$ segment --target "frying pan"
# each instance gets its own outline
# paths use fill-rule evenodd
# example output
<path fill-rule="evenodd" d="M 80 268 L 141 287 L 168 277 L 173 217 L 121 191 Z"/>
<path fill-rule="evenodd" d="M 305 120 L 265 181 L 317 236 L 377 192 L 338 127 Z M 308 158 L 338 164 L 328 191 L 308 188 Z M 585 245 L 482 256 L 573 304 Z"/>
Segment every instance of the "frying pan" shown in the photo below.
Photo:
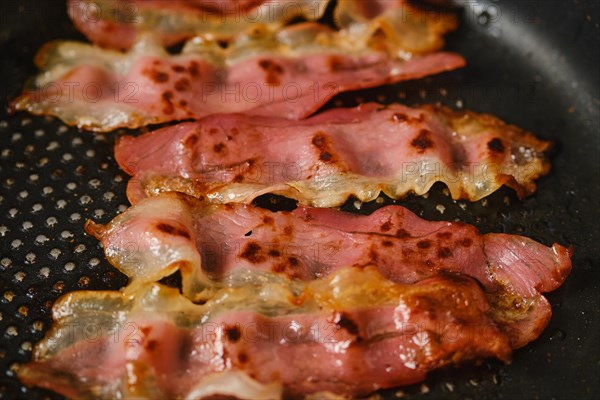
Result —
<path fill-rule="evenodd" d="M 424 384 L 381 392 L 383 398 L 411 397 L 416 399 L 591 398 L 600 396 L 600 263 L 599 259 L 600 137 L 600 41 L 600 3 L 596 1 L 505 0 L 501 1 L 460 1 L 462 20 L 459 30 L 448 37 L 448 49 L 462 53 L 468 61 L 467 68 L 427 79 L 342 95 L 326 106 L 351 106 L 361 101 L 400 102 L 411 104 L 437 101 L 453 107 L 492 113 L 556 143 L 552 173 L 539 181 L 539 190 L 531 197 L 520 201 L 506 188 L 477 203 L 452 202 L 441 185 L 435 185 L 428 198 L 410 197 L 398 202 L 428 220 L 463 220 L 486 232 L 504 232 L 529 236 L 550 246 L 554 241 L 575 246 L 572 272 L 563 287 L 548 295 L 553 311 L 552 321 L 538 340 L 516 352 L 510 366 L 488 360 L 478 366 L 451 368 L 431 374 Z M 96 135 L 63 127 L 57 120 L 6 113 L 7 103 L 18 94 L 25 80 L 34 73 L 33 56 L 41 45 L 51 39 L 83 39 L 66 16 L 64 0 L 1 0 L 0 48 L 3 59 L 0 68 L 0 399 L 61 399 L 58 395 L 40 389 L 23 387 L 15 378 L 14 365 L 30 360 L 32 346 L 41 339 L 51 324 L 50 307 L 54 300 L 68 291 L 83 289 L 119 289 L 127 279 L 108 264 L 96 240 L 82 233 L 85 219 L 106 223 L 127 206 L 125 194 L 126 175 L 117 168 L 111 149 L 118 134 Z M 382 203 L 363 204 L 360 212 L 369 212 L 393 201 L 384 198 Z M 343 208 L 355 212 L 352 200 Z"/>

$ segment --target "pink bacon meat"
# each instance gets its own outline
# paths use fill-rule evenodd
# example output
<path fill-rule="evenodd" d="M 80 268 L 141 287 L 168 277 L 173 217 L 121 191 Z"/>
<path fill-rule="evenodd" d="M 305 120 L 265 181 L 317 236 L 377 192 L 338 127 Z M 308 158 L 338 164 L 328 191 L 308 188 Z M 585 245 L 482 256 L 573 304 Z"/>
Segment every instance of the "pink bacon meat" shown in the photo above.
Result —
<path fill-rule="evenodd" d="M 326 392 L 347 396 L 362 396 L 379 389 L 420 382 L 433 369 L 491 357 L 508 361 L 512 350 L 506 337 L 488 316 L 489 305 L 479 286 L 470 278 L 452 275 L 437 276 L 412 285 L 395 284 L 385 279 L 373 267 L 360 270 L 347 269 L 337 271 L 328 278 L 309 282 L 300 287 L 300 294 L 294 294 L 285 283 L 220 290 L 205 304 L 196 306 L 174 289 L 157 284 L 149 284 L 138 288 L 134 296 L 126 293 L 87 291 L 69 293 L 61 298 L 53 307 L 54 327 L 34 351 L 34 361 L 20 368 L 18 375 L 23 382 L 48 388 L 73 398 L 172 398 L 199 399 L 221 394 L 242 399 L 294 398 L 310 394 L 322 397 Z M 85 338 L 86 323 L 92 323 L 99 334 L 92 340 Z"/>
<path fill-rule="evenodd" d="M 235 287 L 265 279 L 277 282 L 288 279 L 308 281 L 324 277 L 341 268 L 376 265 L 381 274 L 395 282 L 414 283 L 443 271 L 465 274 L 473 277 L 483 285 L 493 305 L 503 302 L 508 304 L 491 309 L 495 319 L 510 335 L 513 347 L 521 347 L 538 336 L 549 321 L 551 310 L 547 300 L 539 293 L 553 290 L 560 286 L 571 270 L 570 251 L 557 244 L 550 248 L 525 237 L 502 234 L 480 234 L 477 229 L 464 223 L 427 222 L 400 206 L 387 206 L 368 216 L 347 213 L 330 209 L 298 208 L 292 212 L 272 212 L 259 208 L 237 204 L 215 205 L 179 193 L 169 193 L 143 200 L 105 226 L 87 222 L 86 231 L 101 240 L 109 261 L 131 278 L 131 287 L 159 280 L 180 269 L 183 277 L 183 294 L 193 299 L 201 298 L 214 287 L 228 286 Z"/>
<path fill-rule="evenodd" d="M 321 18 L 329 0 L 69 0 L 67 6 L 69 14 L 75 25 L 89 40 L 96 44 L 117 49 L 128 49 L 133 46 L 140 34 L 150 32 L 157 37 L 162 45 L 171 46 L 197 35 L 208 34 L 220 40 L 228 40 L 237 34 L 255 25 L 260 24 L 275 29 L 295 18 L 302 17 L 309 20 Z"/>
<path fill-rule="evenodd" d="M 272 31 L 259 24 L 253 25 L 249 31 L 237 35 L 225 49 L 212 35 L 189 39 L 180 54 L 170 55 L 153 33 L 141 34 L 131 49 L 125 53 L 74 42 L 52 42 L 43 47 L 35 59 L 41 72 L 12 104 L 12 110 L 24 110 L 39 115 L 54 115 L 68 124 L 96 131 L 109 131 L 122 127 L 133 128 L 170 121 L 200 118 L 214 113 L 241 112 L 257 116 L 275 115 L 290 119 L 300 119 L 312 114 L 337 93 L 418 78 L 464 66 L 464 59 L 457 54 L 436 52 L 443 44 L 442 35 L 456 26 L 457 21 L 419 12 L 406 12 L 406 5 L 400 1 L 393 7 L 382 10 L 382 15 L 351 24 L 340 31 L 312 22 L 298 24 Z"/>
<path fill-rule="evenodd" d="M 128 197 L 133 204 L 144 197 L 166 191 L 179 191 L 198 197 L 206 196 L 213 202 L 250 202 L 256 197 L 265 193 L 275 193 L 299 200 L 303 204 L 319 207 L 339 207 L 352 195 L 363 201 L 372 201 L 382 192 L 393 198 L 399 198 L 410 192 L 425 194 L 436 181 L 444 182 L 455 199 L 480 200 L 504 185 L 511 187 L 522 197 L 535 192 L 534 180 L 548 172 L 550 166 L 545 152 L 551 144 L 491 116 L 469 112 L 456 112 L 437 106 L 410 108 L 400 105 L 385 106 L 369 103 L 356 108 L 343 108 L 327 111 L 306 120 L 294 122 L 280 118 L 222 114 L 162 129 L 136 137 L 127 136 L 119 139 L 115 149 L 115 157 L 120 166 L 133 177 L 128 185 Z"/>

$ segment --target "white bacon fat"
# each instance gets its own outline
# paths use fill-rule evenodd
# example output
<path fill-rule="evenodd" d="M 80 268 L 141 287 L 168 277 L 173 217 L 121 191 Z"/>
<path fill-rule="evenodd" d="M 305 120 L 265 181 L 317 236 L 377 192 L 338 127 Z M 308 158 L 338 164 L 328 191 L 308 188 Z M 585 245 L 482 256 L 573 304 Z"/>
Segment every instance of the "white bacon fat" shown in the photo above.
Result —
<path fill-rule="evenodd" d="M 443 272 L 461 273 L 476 278 L 489 294 L 495 321 L 507 331 L 514 347 L 520 347 L 537 337 L 548 322 L 551 312 L 549 303 L 540 293 L 554 290 L 561 285 L 571 269 L 570 250 L 557 244 L 549 248 L 523 236 L 498 234 L 480 234 L 474 227 L 461 223 L 431 222 L 421 219 L 403 207 L 387 206 L 368 216 L 356 215 L 335 210 L 300 207 L 292 212 L 272 212 L 264 209 L 238 204 L 216 205 L 177 193 L 169 193 L 143 200 L 105 226 L 88 222 L 86 230 L 101 240 L 108 259 L 113 265 L 130 277 L 130 286 L 125 290 L 135 292 L 139 285 L 155 282 L 180 270 L 182 275 L 182 293 L 193 300 L 210 298 L 217 287 L 240 287 L 265 282 L 280 284 L 288 280 L 309 281 L 322 278 L 348 266 L 359 268 L 374 264 L 381 274 L 395 282 L 414 283 Z"/>
<path fill-rule="evenodd" d="M 365 104 L 356 108 L 334 109 L 302 121 L 291 121 L 280 118 L 223 114 L 158 130 L 137 137 L 123 136 L 116 145 L 115 157 L 121 167 L 132 176 L 128 188 L 128 197 L 133 204 L 143 197 L 167 191 L 178 191 L 220 203 L 239 202 L 249 203 L 256 197 L 266 193 L 280 194 L 315 207 L 339 207 L 352 195 L 362 201 L 374 201 L 382 192 L 393 198 L 399 198 L 410 192 L 424 195 L 438 180 L 447 185 L 453 198 L 476 201 L 489 195 L 504 185 L 513 188 L 521 198 L 536 191 L 535 180 L 548 172 L 550 165 L 545 153 L 551 143 L 539 140 L 531 134 L 491 116 L 469 112 L 455 112 L 443 107 L 429 106 L 410 108 L 400 105 Z"/>
<path fill-rule="evenodd" d="M 222 48 L 218 40 L 207 36 L 190 39 L 180 54 L 170 55 L 152 32 L 140 35 L 132 49 L 124 53 L 75 42 L 54 42 L 46 45 L 35 58 L 41 72 L 12 104 L 13 110 L 24 110 L 37 114 L 57 116 L 68 124 L 96 131 L 110 131 L 120 127 L 132 128 L 169 121 L 200 118 L 217 112 L 245 112 L 250 115 L 275 115 L 291 119 L 300 119 L 312 114 L 337 93 L 420 77 L 454 69 L 464 65 L 464 59 L 456 54 L 437 52 L 444 33 L 456 26 L 455 21 L 417 12 L 407 12 L 404 3 L 399 3 L 369 20 L 353 23 L 338 32 L 318 23 L 303 23 L 272 31 L 260 25 L 254 25 L 247 31 L 236 36 L 226 48 Z"/>

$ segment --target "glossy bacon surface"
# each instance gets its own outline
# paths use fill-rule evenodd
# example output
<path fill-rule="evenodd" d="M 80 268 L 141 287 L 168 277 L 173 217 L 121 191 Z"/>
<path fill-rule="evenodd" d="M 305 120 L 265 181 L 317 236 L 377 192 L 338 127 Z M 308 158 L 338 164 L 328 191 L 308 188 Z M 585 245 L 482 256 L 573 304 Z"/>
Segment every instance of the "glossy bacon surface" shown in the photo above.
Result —
<path fill-rule="evenodd" d="M 508 340 L 487 315 L 489 306 L 479 286 L 469 278 L 456 275 L 437 276 L 412 285 L 395 284 L 385 279 L 372 267 L 360 270 L 342 269 L 325 278 L 302 284 L 291 290 L 289 284 L 266 284 L 219 290 L 206 304 L 196 306 L 174 289 L 155 284 L 140 286 L 135 294 L 91 291 L 73 292 L 62 297 L 53 307 L 54 327 L 35 350 L 34 361 L 21 368 L 18 373 L 22 381 L 51 389 L 73 398 L 149 398 L 198 399 L 213 395 L 227 395 L 242 399 L 269 399 L 297 397 L 310 394 L 323 398 L 325 392 L 351 397 L 362 396 L 379 389 L 423 381 L 427 372 L 440 367 L 491 357 L 507 361 L 512 353 Z M 95 338 L 85 337 L 94 326 Z"/>
<path fill-rule="evenodd" d="M 41 71 L 12 104 L 12 110 L 24 110 L 35 114 L 56 116 L 68 124 L 95 131 L 109 131 L 122 127 L 133 128 L 170 121 L 200 118 L 214 113 L 245 112 L 250 115 L 271 115 L 292 119 L 300 119 L 312 114 L 337 93 L 423 77 L 464 66 L 464 59 L 457 54 L 436 52 L 441 47 L 443 34 L 456 26 L 454 21 L 417 12 L 406 13 L 403 6 L 391 8 L 375 18 L 355 23 L 339 31 L 315 22 L 301 23 L 273 31 L 261 25 L 254 25 L 236 36 L 225 49 L 216 38 L 209 36 L 195 37 L 187 42 L 180 54 L 169 54 L 153 33 L 140 34 L 132 48 L 125 53 L 75 42 L 52 42 L 41 48 L 35 60 Z"/>
<path fill-rule="evenodd" d="M 329 0 L 69 0 L 67 5 L 69 14 L 75 25 L 86 37 L 96 44 L 117 49 L 129 49 L 140 35 L 150 31 L 164 46 L 171 46 L 197 35 L 208 35 L 220 40 L 227 40 L 254 25 L 260 24 L 275 29 L 295 18 L 302 17 L 309 20 L 318 19 L 323 13 Z"/>
<path fill-rule="evenodd" d="M 322 278 L 348 266 L 358 269 L 374 264 L 381 274 L 395 282 L 414 283 L 444 271 L 464 274 L 475 278 L 485 289 L 490 299 L 495 320 L 509 332 L 512 346 L 520 347 L 535 339 L 547 324 L 551 314 L 550 306 L 541 293 L 551 291 L 561 285 L 571 269 L 570 251 L 557 244 L 550 248 L 525 237 L 502 234 L 481 234 L 472 226 L 462 223 L 425 221 L 401 206 L 386 206 L 367 216 L 347 213 L 335 210 L 300 207 L 291 212 L 273 212 L 255 207 L 236 204 L 216 205 L 177 193 L 169 193 L 143 200 L 105 226 L 88 222 L 86 230 L 101 240 L 109 261 L 131 278 L 130 289 L 134 291 L 137 285 L 155 282 L 180 270 L 183 278 L 183 294 L 192 299 L 210 297 L 215 287 L 238 287 L 263 281 L 282 282 L 291 279 L 309 281 Z"/>
<path fill-rule="evenodd" d="M 121 167 L 134 178 L 129 183 L 128 196 L 132 204 L 144 197 L 166 191 L 179 191 L 198 197 L 206 196 L 213 202 L 250 202 L 256 197 L 266 193 L 276 193 L 315 207 L 333 207 L 342 205 L 351 195 L 362 201 L 373 201 L 382 192 L 393 198 L 399 198 L 410 192 L 424 195 L 437 180 L 447 185 L 453 197 L 475 201 L 487 196 L 503 185 L 511 186 L 521 198 L 535 192 L 535 179 L 547 173 L 550 167 L 545 152 L 551 143 L 539 140 L 531 134 L 489 115 L 455 111 L 439 106 L 406 107 L 398 104 L 386 106 L 369 103 L 356 108 L 341 108 L 327 111 L 306 120 L 294 122 L 279 118 L 238 115 L 215 115 L 196 122 L 180 124 L 135 137 L 122 137 L 116 146 L 115 157 Z"/>

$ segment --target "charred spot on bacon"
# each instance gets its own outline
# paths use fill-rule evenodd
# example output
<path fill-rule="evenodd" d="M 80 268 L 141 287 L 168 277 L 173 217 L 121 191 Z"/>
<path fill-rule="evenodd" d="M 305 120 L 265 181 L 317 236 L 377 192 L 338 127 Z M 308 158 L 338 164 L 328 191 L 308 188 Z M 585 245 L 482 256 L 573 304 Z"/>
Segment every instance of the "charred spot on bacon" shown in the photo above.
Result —
<path fill-rule="evenodd" d="M 229 40 L 240 32 L 257 27 L 275 29 L 296 18 L 303 18 L 307 20 L 315 20 L 321 17 L 329 0 L 148 0 L 69 0 L 67 7 L 69 14 L 75 25 L 89 40 L 102 46 L 120 49 L 127 49 L 134 45 L 136 38 L 143 32 L 151 31 L 163 45 L 170 46 L 197 35 L 208 35 L 216 40 Z"/>
<path fill-rule="evenodd" d="M 297 397 L 328 392 L 350 397 L 366 395 L 379 389 L 419 382 L 433 369 L 489 357 L 509 361 L 512 350 L 508 338 L 490 317 L 488 300 L 478 285 L 470 278 L 458 275 L 440 275 L 412 284 L 399 284 L 386 279 L 373 267 L 339 269 L 327 277 L 302 283 L 266 283 L 219 289 L 204 305 L 195 305 L 176 290 L 152 282 L 139 286 L 135 292 L 87 291 L 72 292 L 59 299 L 53 308 L 54 327 L 36 347 L 33 361 L 17 371 L 22 381 L 44 387 L 74 398 L 153 398 L 198 399 L 216 395 L 226 395 L 244 399 L 269 399 Z M 79 328 L 82 321 L 93 321 L 101 334 L 93 340 L 86 340 Z"/>
<path fill-rule="evenodd" d="M 551 308 L 543 294 L 559 287 L 571 270 L 571 250 L 555 243 L 551 248 L 521 236 L 480 232 L 464 223 L 426 222 L 400 206 L 387 206 L 366 217 L 320 207 L 339 207 L 351 194 L 364 201 L 373 200 L 382 192 L 396 198 L 411 192 L 423 194 L 437 181 L 445 182 L 454 198 L 478 200 L 507 184 L 521 197 L 535 192 L 535 180 L 549 171 L 544 153 L 550 144 L 493 117 L 434 106 L 411 107 L 368 104 L 352 109 L 335 109 L 302 121 L 337 93 L 412 79 L 461 67 L 465 62 L 459 55 L 439 52 L 444 34 L 456 27 L 455 17 L 417 11 L 404 0 L 338 0 L 334 11 L 337 30 L 314 21 L 284 26 L 295 17 L 313 21 L 321 17 L 329 0 L 69 0 L 69 13 L 78 28 L 96 44 L 125 52 L 71 42 L 48 43 L 35 58 L 41 72 L 12 104 L 12 109 L 59 117 L 68 124 L 101 132 L 185 119 L 200 119 L 138 136 L 119 139 L 115 159 L 132 176 L 127 193 L 134 206 L 105 226 L 88 221 L 86 231 L 101 241 L 109 261 L 131 279 L 121 291 L 78 291 L 62 296 L 53 307 L 54 326 L 35 348 L 32 361 L 16 370 L 22 382 L 47 388 L 72 398 L 154 398 L 193 399 L 230 397 L 246 399 L 360 397 L 383 388 L 417 383 L 436 368 L 493 357 L 506 362 L 513 351 L 538 337 L 550 318 Z M 245 205 L 263 193 L 282 194 L 303 204 L 291 212 L 274 212 Z M 180 270 L 182 289 L 167 287 L 157 282 Z M 165 47 L 188 40 L 179 54 L 169 54 Z M 85 333 L 92 323 L 97 334 L 92 341 Z"/>
<path fill-rule="evenodd" d="M 216 205 L 177 193 L 167 193 L 142 200 L 105 226 L 88 222 L 86 230 L 101 240 L 109 262 L 130 277 L 130 284 L 126 291 L 135 291 L 138 286 L 157 281 L 180 268 L 183 279 L 183 294 L 194 301 L 211 295 L 214 287 L 235 287 L 267 281 L 279 283 L 289 280 L 311 281 L 325 277 L 349 266 L 358 270 L 373 264 L 383 276 L 395 282 L 411 284 L 443 272 L 459 273 L 475 278 L 484 288 L 492 307 L 490 311 L 495 321 L 508 335 L 513 347 L 521 347 L 537 337 L 546 325 L 551 314 L 550 304 L 540 293 L 551 291 L 561 285 L 571 269 L 570 250 L 557 244 L 550 248 L 522 236 L 502 234 L 481 234 L 472 226 L 462 223 L 425 221 L 401 206 L 386 206 L 367 216 L 347 213 L 330 209 L 300 207 L 291 212 L 273 212 L 260 208 L 238 204 Z M 165 234 L 158 226 L 171 225 L 174 232 L 181 231 L 189 235 Z"/>
<path fill-rule="evenodd" d="M 128 186 L 128 199 L 133 203 L 146 196 L 169 191 L 178 191 L 219 203 L 238 202 L 250 203 L 256 197 L 266 193 L 274 193 L 298 200 L 302 204 L 320 207 L 339 207 L 352 195 L 362 201 L 375 200 L 381 192 L 395 199 L 412 192 L 424 195 L 437 180 L 446 183 L 454 199 L 480 200 L 505 185 L 514 189 L 521 198 L 536 191 L 535 180 L 549 171 L 550 165 L 545 153 L 551 143 L 537 139 L 531 134 L 489 115 L 455 111 L 439 106 L 406 107 L 398 104 L 385 106 L 370 103 L 354 108 L 330 110 L 303 121 L 291 121 L 280 118 L 251 116 L 244 114 L 222 114 L 158 130 L 136 137 L 126 136 L 119 139 L 115 149 L 116 160 L 125 171 L 133 176 Z"/>
<path fill-rule="evenodd" d="M 160 38 L 151 32 L 136 34 L 135 43 L 126 53 L 75 42 L 53 42 L 44 46 L 35 58 L 41 72 L 24 90 L 23 94 L 12 103 L 12 110 L 25 110 L 34 114 L 56 116 L 68 124 L 95 131 L 109 131 L 122 127 L 133 128 L 164 122 L 200 118 L 214 113 L 231 112 L 244 112 L 250 115 L 276 115 L 291 119 L 301 119 L 313 113 L 337 93 L 422 77 L 462 67 L 465 60 L 457 54 L 437 52 L 443 43 L 443 35 L 456 27 L 456 20 L 413 10 L 403 1 L 388 2 L 378 15 L 367 18 L 352 6 L 355 0 L 340 2 L 339 14 L 349 16 L 342 18 L 344 25 L 339 31 L 315 22 L 297 24 L 273 30 L 263 29 L 258 25 L 237 35 L 226 48 L 221 47 L 219 40 L 207 35 L 190 39 L 180 54 L 170 55 L 163 46 Z M 126 29 L 138 32 L 135 24 L 126 24 Z M 141 11 L 150 3 L 138 1 Z M 111 0 L 100 3 L 119 4 Z"/>

